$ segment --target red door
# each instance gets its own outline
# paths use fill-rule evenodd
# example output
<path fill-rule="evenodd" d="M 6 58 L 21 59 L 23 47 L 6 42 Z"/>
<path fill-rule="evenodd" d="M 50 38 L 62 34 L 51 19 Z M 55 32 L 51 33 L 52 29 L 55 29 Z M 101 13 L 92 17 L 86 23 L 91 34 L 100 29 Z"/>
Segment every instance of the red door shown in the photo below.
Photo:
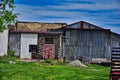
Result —
<path fill-rule="evenodd" d="M 54 52 L 55 52 L 54 48 L 54 44 L 44 44 L 44 56 L 43 54 L 44 58 L 45 59 L 54 58 Z"/>

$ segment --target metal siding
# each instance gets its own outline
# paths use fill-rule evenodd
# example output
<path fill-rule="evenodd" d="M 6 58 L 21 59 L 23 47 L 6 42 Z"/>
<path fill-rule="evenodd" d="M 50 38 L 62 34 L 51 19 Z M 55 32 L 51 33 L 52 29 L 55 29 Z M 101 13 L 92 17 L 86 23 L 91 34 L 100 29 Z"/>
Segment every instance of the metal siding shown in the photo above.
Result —
<path fill-rule="evenodd" d="M 15 50 L 15 55 L 18 56 L 20 55 L 20 34 L 9 34 L 9 49 L 11 50 Z"/>
<path fill-rule="evenodd" d="M 93 25 L 87 23 L 83 23 L 83 28 L 86 29 L 97 29 L 97 27 Z"/>
<path fill-rule="evenodd" d="M 29 45 L 37 45 L 38 35 L 39 34 L 21 34 L 21 51 L 20 58 L 24 58 L 31 59 L 31 53 L 29 51 Z"/>
<path fill-rule="evenodd" d="M 89 25 L 85 23 L 83 25 L 84 29 L 88 29 L 90 24 Z"/>
<path fill-rule="evenodd" d="M 82 22 L 78 22 L 80 23 L 71 24 L 73 25 L 69 25 L 65 28 L 74 28 L 87 29 L 101 29 L 99 28 L 98 27 L 88 23 Z"/>
<path fill-rule="evenodd" d="M 107 41 L 110 39 L 107 39 L 107 36 L 109 36 L 109 33 L 106 33 L 106 31 L 101 31 L 85 30 L 67 30 L 66 33 L 66 37 L 70 37 L 65 40 L 66 41 L 65 44 L 65 55 L 66 59 L 72 60 L 75 59 L 79 58 L 80 56 L 84 56 L 90 58 L 105 58 L 107 53 L 106 51 L 108 47 Z"/>
<path fill-rule="evenodd" d="M 114 47 L 120 47 L 120 36 L 118 36 L 115 34 L 111 34 L 111 37 L 112 41 L 111 39 L 112 43 L 111 46 Z"/>
<path fill-rule="evenodd" d="M 4 30 L 3 32 L 0 32 L 0 56 L 2 56 L 6 54 L 7 54 L 8 44 L 8 30 Z"/>
<path fill-rule="evenodd" d="M 78 23 L 65 27 L 68 28 L 80 28 L 80 23 Z"/>

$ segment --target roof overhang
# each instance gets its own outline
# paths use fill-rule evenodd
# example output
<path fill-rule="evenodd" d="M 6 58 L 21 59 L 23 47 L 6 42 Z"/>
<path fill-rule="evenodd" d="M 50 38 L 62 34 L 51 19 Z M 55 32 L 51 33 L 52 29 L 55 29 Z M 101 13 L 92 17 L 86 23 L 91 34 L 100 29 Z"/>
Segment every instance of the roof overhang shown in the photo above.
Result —
<path fill-rule="evenodd" d="M 9 31 L 9 33 L 14 33 L 18 34 L 16 33 L 21 34 L 21 33 L 30 34 L 50 34 L 57 35 L 64 34 L 61 32 L 57 32 L 53 31 L 55 32 L 47 31 Z"/>

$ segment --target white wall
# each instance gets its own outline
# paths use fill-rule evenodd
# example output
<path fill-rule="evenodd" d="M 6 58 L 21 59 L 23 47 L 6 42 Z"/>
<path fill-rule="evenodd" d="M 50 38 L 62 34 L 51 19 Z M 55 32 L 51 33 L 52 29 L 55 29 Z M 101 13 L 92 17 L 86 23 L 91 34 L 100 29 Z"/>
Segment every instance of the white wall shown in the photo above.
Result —
<path fill-rule="evenodd" d="M 4 30 L 4 32 L 0 32 L 0 56 L 2 56 L 6 54 L 7 54 L 8 44 L 8 30 Z"/>
<path fill-rule="evenodd" d="M 29 51 L 29 45 L 37 45 L 38 35 L 36 34 L 21 34 L 21 47 L 20 47 L 21 49 L 20 54 L 20 58 L 23 59 L 24 58 L 31 59 L 31 53 Z"/>

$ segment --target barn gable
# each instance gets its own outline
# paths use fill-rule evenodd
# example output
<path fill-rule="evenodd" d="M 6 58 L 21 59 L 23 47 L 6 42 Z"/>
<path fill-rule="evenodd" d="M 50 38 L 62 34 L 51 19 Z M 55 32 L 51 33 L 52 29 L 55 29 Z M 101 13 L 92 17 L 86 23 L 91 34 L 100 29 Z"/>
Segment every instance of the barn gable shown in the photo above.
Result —
<path fill-rule="evenodd" d="M 66 27 L 64 28 L 70 28 L 83 29 L 104 29 L 97 26 L 87 22 L 83 21 L 80 21 L 69 25 Z"/>

